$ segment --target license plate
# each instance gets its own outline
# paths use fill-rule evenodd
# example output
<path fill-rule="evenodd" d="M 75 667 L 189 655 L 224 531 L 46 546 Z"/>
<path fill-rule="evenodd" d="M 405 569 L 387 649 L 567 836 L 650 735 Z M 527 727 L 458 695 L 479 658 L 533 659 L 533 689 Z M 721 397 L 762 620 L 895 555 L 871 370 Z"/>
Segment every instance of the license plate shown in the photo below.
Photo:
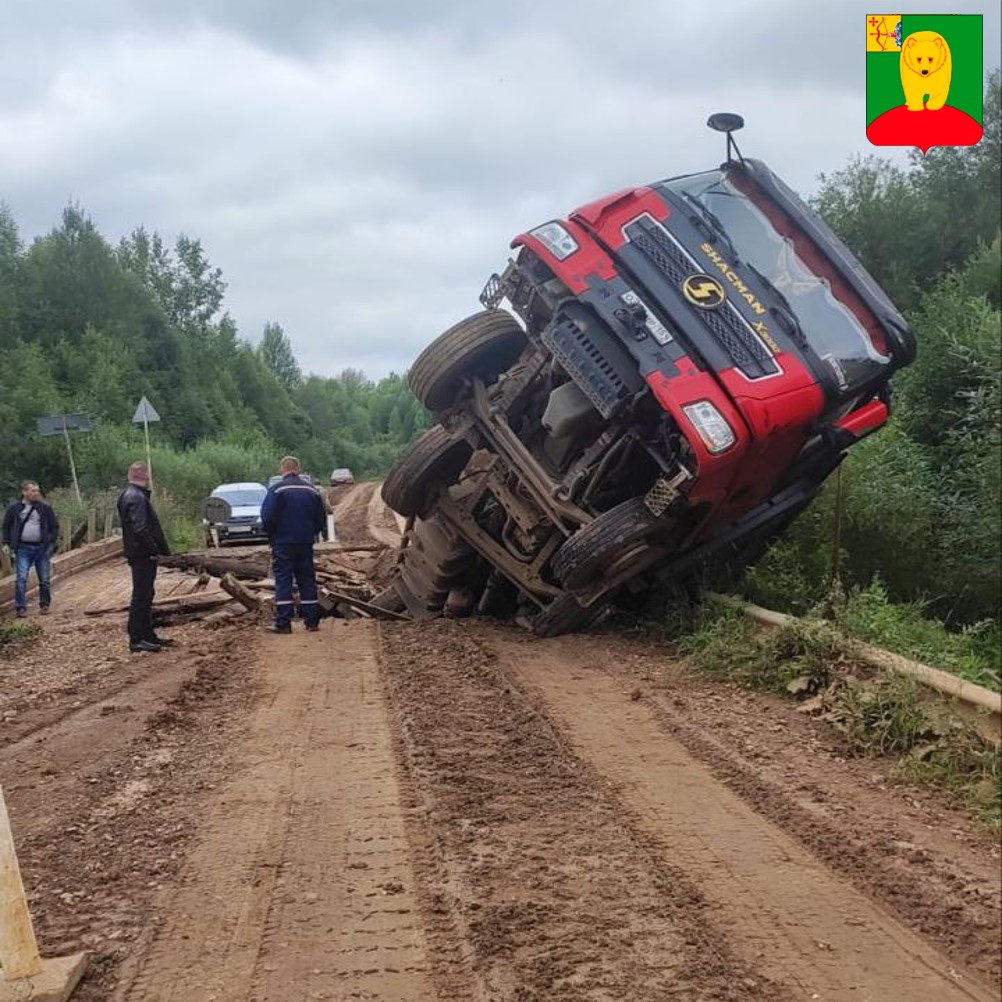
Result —
<path fill-rule="evenodd" d="M 228 533 L 247 533 L 251 532 L 252 528 L 251 526 L 232 526 L 228 528 Z"/>
<path fill-rule="evenodd" d="M 646 314 L 645 325 L 649 333 L 658 344 L 665 345 L 673 340 L 672 335 L 634 291 L 630 290 L 620 295 L 621 300 L 629 305 L 640 305 L 644 307 Z"/>

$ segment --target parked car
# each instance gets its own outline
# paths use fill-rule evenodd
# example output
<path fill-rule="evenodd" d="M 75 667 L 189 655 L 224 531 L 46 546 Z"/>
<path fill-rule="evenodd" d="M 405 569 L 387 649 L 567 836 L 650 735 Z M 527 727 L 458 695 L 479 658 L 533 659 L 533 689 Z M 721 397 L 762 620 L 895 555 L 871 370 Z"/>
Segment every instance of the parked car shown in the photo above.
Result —
<path fill-rule="evenodd" d="M 259 482 L 240 482 L 219 485 L 212 493 L 203 507 L 203 522 L 207 545 L 212 545 L 212 529 L 216 534 L 220 545 L 232 542 L 257 542 L 268 539 L 261 522 L 261 507 L 267 488 Z"/>
<path fill-rule="evenodd" d="M 884 426 L 889 414 L 891 375 L 914 359 L 915 344 L 906 322 L 873 278 L 829 227 L 762 161 L 742 158 L 730 133 L 743 124 L 738 115 L 715 115 L 708 124 L 727 133 L 728 160 L 720 167 L 619 192 L 518 235 L 506 270 L 491 277 L 480 297 L 485 310 L 453 326 L 421 352 L 408 372 L 409 387 L 439 421 L 407 450 L 383 482 L 382 497 L 393 510 L 416 520 L 389 586 L 376 603 L 421 617 L 462 610 L 523 617 L 540 636 L 586 627 L 614 603 L 639 608 L 708 584 L 718 586 L 761 558 L 773 541 L 811 501 L 854 443 Z"/>
<path fill-rule="evenodd" d="M 331 486 L 352 485 L 356 482 L 352 472 L 349 468 L 335 468 L 330 475 L 330 482 Z"/>

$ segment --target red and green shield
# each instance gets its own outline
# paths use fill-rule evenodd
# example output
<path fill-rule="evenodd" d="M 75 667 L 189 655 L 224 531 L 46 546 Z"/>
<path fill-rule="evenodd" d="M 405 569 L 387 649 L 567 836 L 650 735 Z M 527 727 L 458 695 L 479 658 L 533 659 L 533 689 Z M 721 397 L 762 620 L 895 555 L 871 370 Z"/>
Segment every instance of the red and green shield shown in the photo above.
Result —
<path fill-rule="evenodd" d="M 983 130 L 983 81 L 982 77 L 983 15 L 875 15 L 866 15 L 866 134 L 870 142 L 879 146 L 917 146 L 925 155 L 932 146 L 969 146 L 980 141 Z"/>

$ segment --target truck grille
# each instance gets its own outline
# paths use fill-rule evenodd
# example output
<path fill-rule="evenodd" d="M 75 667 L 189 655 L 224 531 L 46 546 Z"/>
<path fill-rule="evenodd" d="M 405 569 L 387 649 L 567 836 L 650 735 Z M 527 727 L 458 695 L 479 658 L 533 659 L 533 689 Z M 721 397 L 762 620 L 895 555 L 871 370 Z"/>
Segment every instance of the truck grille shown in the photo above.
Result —
<path fill-rule="evenodd" d="M 573 304 L 566 304 L 541 334 L 541 339 L 603 417 L 609 419 L 625 399 L 642 385 L 636 366 L 616 343 L 596 325 L 571 315 Z"/>
<path fill-rule="evenodd" d="M 756 379 L 779 374 L 781 370 L 772 355 L 741 315 L 729 301 L 717 310 L 696 310 L 714 338 L 730 359 L 749 379 Z M 702 270 L 697 264 L 666 231 L 651 218 L 643 218 L 629 225 L 625 230 L 628 240 L 671 282 L 680 288 L 686 278 Z"/>

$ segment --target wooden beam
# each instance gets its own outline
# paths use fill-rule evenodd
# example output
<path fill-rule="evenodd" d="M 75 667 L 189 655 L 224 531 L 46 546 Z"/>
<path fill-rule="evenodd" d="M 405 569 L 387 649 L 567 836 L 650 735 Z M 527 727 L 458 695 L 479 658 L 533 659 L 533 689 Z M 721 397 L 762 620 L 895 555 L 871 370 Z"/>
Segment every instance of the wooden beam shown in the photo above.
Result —
<path fill-rule="evenodd" d="M 174 595 L 156 599 L 152 602 L 152 608 L 156 611 L 172 612 L 185 611 L 202 611 L 220 606 L 230 601 L 230 595 L 220 590 L 210 592 L 194 593 L 180 596 Z M 87 616 L 96 616 L 127 611 L 130 606 L 130 602 L 121 602 L 117 604 L 85 608 L 83 613 Z"/>
<path fill-rule="evenodd" d="M 255 555 L 249 558 L 217 556 L 205 556 L 198 554 L 178 554 L 167 557 L 158 557 L 157 564 L 163 566 L 205 572 L 215 577 L 221 578 L 227 574 L 240 579 L 261 579 L 269 576 L 271 571 L 270 559 L 263 555 Z"/>
<path fill-rule="evenodd" d="M 230 594 L 249 610 L 253 611 L 259 609 L 261 602 L 260 598 L 228 572 L 221 578 L 220 583 L 222 589 Z"/>

